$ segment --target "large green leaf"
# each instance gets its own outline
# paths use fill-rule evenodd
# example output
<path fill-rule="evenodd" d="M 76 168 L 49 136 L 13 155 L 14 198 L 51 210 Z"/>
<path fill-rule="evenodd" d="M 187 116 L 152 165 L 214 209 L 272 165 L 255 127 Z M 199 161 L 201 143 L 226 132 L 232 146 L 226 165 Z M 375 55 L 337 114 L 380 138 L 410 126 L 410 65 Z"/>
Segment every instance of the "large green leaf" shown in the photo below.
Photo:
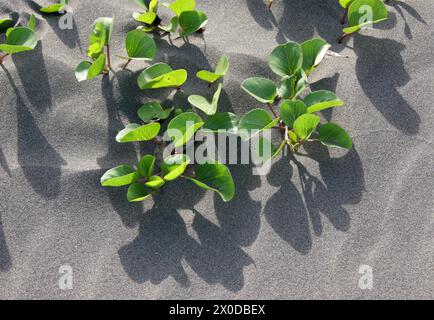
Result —
<path fill-rule="evenodd" d="M 148 36 L 147 32 L 142 29 L 137 29 L 127 33 L 126 40 L 126 45 L 127 57 L 124 59 L 141 60 L 152 60 L 155 58 L 157 51 L 157 47 L 155 42 L 152 38 Z"/>
<path fill-rule="evenodd" d="M 6 44 L 0 44 L 0 51 L 3 51 L 4 53 L 13 54 L 32 50 L 36 47 L 38 40 L 34 31 L 26 27 L 16 27 L 18 28 L 8 29 L 7 35 Z"/>
<path fill-rule="evenodd" d="M 196 32 L 202 28 L 207 24 L 208 19 L 206 15 L 201 11 L 185 11 L 180 14 L 179 19 L 179 25 L 181 28 L 180 35 L 184 37 L 192 34 Z"/>
<path fill-rule="evenodd" d="M 296 135 L 303 141 L 309 139 L 310 135 L 313 133 L 320 122 L 320 118 L 318 116 L 311 114 L 304 114 L 299 117 L 294 121 L 293 128 Z"/>
<path fill-rule="evenodd" d="M 168 118 L 172 112 L 174 108 L 172 107 L 167 109 L 163 109 L 159 102 L 152 101 L 154 102 L 149 102 L 144 104 L 138 111 L 138 115 L 142 121 L 146 123 L 152 120 L 164 120 Z"/>
<path fill-rule="evenodd" d="M 285 44 L 277 46 L 272 52 L 269 57 L 269 66 L 277 75 L 282 76 L 289 76 L 297 73 L 298 70 L 302 67 L 303 63 L 303 54 L 301 46 L 295 42 L 289 42 Z"/>
<path fill-rule="evenodd" d="M 212 163 L 207 163 L 199 165 L 196 169 L 194 177 L 185 177 L 194 183 L 201 188 L 214 191 L 219 194 L 223 201 L 227 202 L 233 199 L 235 192 L 235 187 L 233 179 L 228 167 L 218 162 Z"/>
<path fill-rule="evenodd" d="M 140 202 L 146 200 L 147 198 L 151 196 L 150 192 L 146 189 L 144 185 L 139 183 L 135 183 L 131 185 L 130 185 L 128 189 L 127 196 L 128 201 L 131 202 Z"/>
<path fill-rule="evenodd" d="M 192 138 L 196 132 L 198 130 L 202 127 L 204 123 L 200 117 L 200 116 L 193 112 L 185 112 L 180 114 L 171 120 L 168 125 L 167 132 L 174 144 L 175 148 L 182 146 L 188 142 Z"/>
<path fill-rule="evenodd" d="M 379 22 L 388 19 L 388 12 L 386 7 L 382 0 L 354 0 L 350 5 L 348 11 L 348 27 L 343 29 L 344 33 L 350 34 L 358 31 L 367 25 Z"/>
<path fill-rule="evenodd" d="M 228 112 L 224 112 L 220 113 L 216 113 L 215 115 L 209 116 L 206 120 L 202 130 L 206 132 L 217 132 L 220 130 L 225 131 L 231 133 L 235 133 L 238 131 L 239 117 L 235 114 Z"/>
<path fill-rule="evenodd" d="M 141 126 L 141 125 L 137 124 L 131 124 L 127 125 L 125 129 L 118 133 L 116 137 L 116 141 L 122 143 L 141 141 L 148 141 L 154 139 L 158 135 L 160 128 L 160 124 L 157 122 Z"/>
<path fill-rule="evenodd" d="M 156 160 L 155 156 L 151 155 L 146 155 L 141 158 L 141 159 L 138 165 L 138 172 L 139 172 L 141 176 L 148 180 L 153 174 Z"/>
<path fill-rule="evenodd" d="M 342 128 L 336 124 L 332 123 L 328 123 L 321 126 L 319 130 L 319 138 L 322 143 L 327 146 L 331 146 L 343 148 L 348 149 L 348 150 L 352 148 L 352 141 L 350 137 L 346 131 Z"/>
<path fill-rule="evenodd" d="M 185 171 L 190 162 L 190 158 L 184 154 L 176 154 L 165 158 L 161 166 L 164 181 L 171 181 L 175 180 L 181 176 Z"/>
<path fill-rule="evenodd" d="M 222 84 L 219 84 L 217 90 L 214 95 L 212 99 L 211 104 L 205 97 L 198 95 L 192 95 L 188 97 L 188 100 L 191 105 L 199 109 L 208 115 L 214 115 L 217 111 L 218 103 L 220 96 L 222 88 Z"/>
<path fill-rule="evenodd" d="M 172 3 L 168 5 L 165 4 L 168 8 L 174 12 L 177 16 L 180 16 L 183 12 L 188 11 L 194 11 L 196 6 L 195 0 L 177 0 Z"/>
<path fill-rule="evenodd" d="M 139 88 L 144 89 L 152 89 L 170 87 L 179 87 L 184 84 L 187 79 L 187 72 L 185 69 L 173 70 L 170 66 L 164 63 L 157 63 L 147 68 L 141 72 L 138 78 L 138 84 Z"/>
<path fill-rule="evenodd" d="M 92 63 L 88 61 L 84 61 L 80 63 L 77 67 L 75 71 L 75 75 L 77 79 L 79 82 L 92 79 L 100 75 L 103 71 L 105 67 L 106 63 L 106 55 L 102 54 L 97 60 Z"/>
<path fill-rule="evenodd" d="M 222 55 L 219 60 L 215 68 L 215 71 L 213 72 L 208 71 L 204 70 L 198 72 L 196 76 L 200 79 L 212 84 L 213 83 L 218 80 L 222 77 L 225 76 L 229 68 L 229 61 L 227 56 L 226 55 Z"/>
<path fill-rule="evenodd" d="M 322 39 L 316 38 L 307 41 L 301 44 L 303 55 L 303 64 L 302 68 L 308 76 L 321 62 L 324 58 L 327 52 L 331 46 L 325 41 Z"/>
<path fill-rule="evenodd" d="M 258 101 L 262 103 L 271 103 L 275 100 L 277 93 L 277 89 L 274 83 L 270 80 L 265 78 L 258 77 L 254 77 L 244 80 L 241 85 L 241 86 L 247 93 L 253 97 Z"/>
<path fill-rule="evenodd" d="M 101 177 L 101 185 L 105 187 L 116 187 L 129 185 L 137 181 L 139 177 L 139 175 L 134 168 L 128 165 L 122 165 L 109 170 Z"/>
<path fill-rule="evenodd" d="M 270 128 L 277 124 L 281 120 L 278 118 L 273 120 L 269 113 L 262 109 L 254 109 L 249 112 L 243 116 L 240 120 L 239 125 L 239 131 L 240 135 L 243 140 L 247 140 L 262 131 Z"/>
<path fill-rule="evenodd" d="M 338 98 L 333 92 L 325 90 L 318 90 L 320 91 L 315 91 L 306 96 L 303 100 L 307 107 L 307 113 L 312 113 L 324 110 L 330 108 L 344 105 L 343 101 Z"/>
<path fill-rule="evenodd" d="M 280 109 L 280 116 L 282 120 L 289 128 L 293 128 L 295 120 L 301 116 L 302 115 L 306 113 L 307 109 L 306 105 L 301 101 L 299 100 L 292 101 L 286 100 L 281 104 Z"/>

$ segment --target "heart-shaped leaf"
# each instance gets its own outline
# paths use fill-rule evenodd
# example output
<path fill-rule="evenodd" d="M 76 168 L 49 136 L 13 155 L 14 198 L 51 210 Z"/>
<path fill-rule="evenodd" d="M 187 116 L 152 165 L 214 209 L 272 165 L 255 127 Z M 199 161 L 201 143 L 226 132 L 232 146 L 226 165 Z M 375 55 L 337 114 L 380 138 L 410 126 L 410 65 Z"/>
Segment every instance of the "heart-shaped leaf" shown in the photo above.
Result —
<path fill-rule="evenodd" d="M 303 55 L 303 64 L 302 68 L 308 76 L 321 62 L 324 58 L 327 52 L 331 46 L 325 41 L 322 39 L 316 38 L 307 41 L 301 44 Z"/>
<path fill-rule="evenodd" d="M 8 29 L 7 35 L 6 44 L 0 44 L 0 51 L 3 51 L 4 53 L 13 54 L 32 50 L 37 46 L 38 40 L 34 31 L 26 27 L 16 27 L 18 28 Z"/>
<path fill-rule="evenodd" d="M 254 77 L 244 80 L 241 85 L 241 86 L 247 93 L 253 97 L 258 101 L 262 103 L 273 103 L 277 95 L 277 89 L 274 83 L 270 80 L 265 78 L 258 77 Z"/>
<path fill-rule="evenodd" d="M 178 154 L 167 157 L 164 161 L 161 166 L 164 181 L 171 181 L 175 180 L 181 176 L 185 171 L 187 167 L 190 162 L 190 158 L 184 154 Z"/>
<path fill-rule="evenodd" d="M 204 123 L 200 117 L 200 116 L 193 112 L 185 112 L 180 114 L 171 120 L 168 125 L 167 132 L 168 136 L 170 137 L 174 144 L 175 148 L 185 145 L 203 125 Z"/>
<path fill-rule="evenodd" d="M 13 27 L 14 23 L 15 22 L 11 19 L 8 18 L 4 19 L 0 19 L 0 32 L 2 32 L 8 30 L 8 29 Z"/>
<path fill-rule="evenodd" d="M 138 115 L 142 121 L 146 123 L 152 120 L 164 120 L 168 118 L 172 112 L 174 108 L 163 109 L 161 105 L 157 102 L 153 101 L 154 102 L 149 102 L 144 104 L 138 111 Z"/>
<path fill-rule="evenodd" d="M 128 189 L 127 196 L 128 201 L 131 202 L 140 202 L 145 200 L 152 195 L 149 192 L 145 187 L 145 186 L 139 183 L 135 183 L 131 185 L 130 185 Z"/>
<path fill-rule="evenodd" d="M 277 124 L 281 120 L 278 118 L 273 120 L 269 113 L 262 109 L 254 109 L 249 112 L 242 117 L 239 123 L 239 131 L 240 135 L 243 140 L 247 140 L 251 138 L 255 135 L 262 131 L 270 128 Z"/>
<path fill-rule="evenodd" d="M 92 63 L 88 61 L 84 61 L 80 63 L 77 67 L 75 71 L 75 75 L 77 79 L 79 82 L 89 80 L 94 78 L 100 75 L 103 71 L 105 67 L 106 63 L 106 55 L 102 54 L 97 60 Z"/>
<path fill-rule="evenodd" d="M 175 1 L 169 5 L 164 4 L 178 16 L 180 16 L 183 12 L 188 11 L 194 11 L 196 6 L 195 0 L 177 0 Z"/>
<path fill-rule="evenodd" d="M 312 113 L 324 110 L 329 108 L 341 106 L 344 104 L 343 101 L 338 98 L 333 92 L 325 90 L 318 90 L 320 91 L 315 91 L 306 96 L 303 100 L 307 107 L 307 113 Z"/>
<path fill-rule="evenodd" d="M 196 32 L 202 28 L 207 24 L 208 20 L 207 16 L 201 11 L 185 11 L 180 14 L 179 19 L 179 25 L 181 28 L 180 35 L 184 37 L 188 36 Z"/>
<path fill-rule="evenodd" d="M 141 29 L 137 29 L 127 33 L 126 40 L 126 45 L 127 57 L 124 59 L 139 60 L 152 60 L 155 58 L 157 51 L 157 47 L 155 41 L 150 37 L 148 35 L 145 30 Z"/>
<path fill-rule="evenodd" d="M 205 97 L 197 95 L 192 95 L 188 97 L 188 100 L 191 105 L 199 109 L 208 115 L 214 115 L 217 111 L 218 103 L 220 96 L 222 88 L 222 84 L 219 84 L 217 90 L 214 95 L 211 104 Z"/>
<path fill-rule="evenodd" d="M 105 187 L 117 187 L 129 185 L 135 182 L 139 177 L 139 175 L 134 168 L 128 165 L 122 165 L 109 170 L 101 177 L 101 185 Z"/>
<path fill-rule="evenodd" d="M 272 52 L 269 57 L 269 66 L 277 75 L 282 76 L 288 76 L 296 74 L 303 65 L 303 54 L 301 46 L 295 42 L 289 42 L 282 45 L 277 46 Z"/>
<path fill-rule="evenodd" d="M 141 141 L 148 141 L 154 139 L 158 134 L 160 130 L 160 124 L 157 122 L 141 126 L 141 125 L 137 124 L 131 124 L 127 125 L 125 129 L 118 133 L 116 137 L 116 141 L 122 143 Z"/>
<path fill-rule="evenodd" d="M 187 71 L 183 69 L 173 71 L 171 67 L 164 63 L 157 63 L 147 68 L 141 72 L 138 78 L 138 85 L 140 89 L 152 89 L 170 87 L 179 87 L 184 84 L 187 79 Z"/>
<path fill-rule="evenodd" d="M 223 201 L 226 202 L 232 200 L 235 194 L 235 187 L 233 179 L 228 167 L 222 164 L 217 162 L 209 163 L 201 164 L 196 168 L 194 177 L 185 177 L 194 183 L 201 188 L 208 190 L 211 190 L 219 194 Z"/>
<path fill-rule="evenodd" d="M 225 131 L 229 133 L 235 133 L 238 131 L 239 117 L 235 114 L 228 112 L 223 112 L 221 113 L 216 113 L 215 115 L 209 116 L 206 120 L 202 130 L 206 132 L 212 132 Z"/>
<path fill-rule="evenodd" d="M 300 100 L 290 101 L 286 100 L 281 104 L 280 109 L 280 116 L 282 120 L 289 128 L 293 128 L 295 120 L 301 116 L 302 115 L 306 113 L 307 109 L 306 105 L 301 101 Z"/>
<path fill-rule="evenodd" d="M 299 117 L 294 121 L 293 128 L 295 133 L 298 137 L 300 140 L 305 141 L 309 138 L 312 133 L 313 133 L 320 122 L 320 117 L 317 116 L 312 114 L 304 114 Z"/>
<path fill-rule="evenodd" d="M 229 68 L 229 61 L 227 56 L 226 55 L 222 55 L 219 60 L 215 68 L 215 72 L 210 72 L 205 70 L 199 71 L 196 75 L 199 79 L 203 80 L 211 84 L 218 80 L 226 74 Z"/>
<path fill-rule="evenodd" d="M 321 126 L 319 130 L 319 138 L 322 143 L 327 146 L 331 146 L 343 148 L 350 150 L 352 147 L 352 140 L 346 131 L 342 128 L 336 124 L 332 123 L 328 123 Z"/>
<path fill-rule="evenodd" d="M 141 176 L 148 180 L 153 174 L 156 160 L 155 156 L 151 155 L 146 155 L 141 158 L 141 159 L 138 165 L 138 171 Z"/>
<path fill-rule="evenodd" d="M 348 27 L 343 29 L 344 33 L 350 34 L 358 31 L 367 25 L 380 22 L 388 18 L 388 12 L 386 7 L 383 1 L 379 0 L 354 0 L 350 5 L 348 11 Z"/>

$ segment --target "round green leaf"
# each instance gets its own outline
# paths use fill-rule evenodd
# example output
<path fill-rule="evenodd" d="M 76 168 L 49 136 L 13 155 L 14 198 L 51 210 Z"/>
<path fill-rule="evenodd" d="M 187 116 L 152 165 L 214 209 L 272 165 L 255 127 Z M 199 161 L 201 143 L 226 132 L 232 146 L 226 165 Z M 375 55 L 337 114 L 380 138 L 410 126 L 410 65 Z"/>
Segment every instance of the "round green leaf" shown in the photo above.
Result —
<path fill-rule="evenodd" d="M 196 32 L 205 26 L 208 20 L 207 16 L 201 11 L 185 11 L 180 14 L 179 19 L 179 25 L 181 28 L 180 35 L 184 37 L 192 34 Z"/>
<path fill-rule="evenodd" d="M 155 156 L 151 155 L 146 155 L 141 158 L 141 159 L 138 165 L 138 173 L 146 179 L 149 179 L 153 174 L 156 160 Z"/>
<path fill-rule="evenodd" d="M 324 58 L 327 52 L 331 46 L 327 42 L 322 39 L 316 38 L 317 39 L 312 39 L 305 42 L 301 44 L 303 55 L 303 63 L 302 67 L 306 74 L 309 75 L 321 62 Z"/>
<path fill-rule="evenodd" d="M 367 25 L 379 22 L 388 19 L 388 12 L 386 6 L 382 0 L 354 0 L 350 5 L 348 11 L 348 27 L 344 28 L 344 33 L 350 34 L 358 31 Z M 370 20 L 365 19 L 370 16 L 367 11 L 368 7 L 371 14 Z"/>
<path fill-rule="evenodd" d="M 280 116 L 283 121 L 289 128 L 293 128 L 295 120 L 301 116 L 302 115 L 306 113 L 307 109 L 306 105 L 301 101 L 300 100 L 290 101 L 287 100 L 282 103 L 280 107 Z"/>
<path fill-rule="evenodd" d="M 217 90 L 214 95 L 211 104 L 205 97 L 197 95 L 192 95 L 188 97 L 188 100 L 191 105 L 199 109 L 208 115 L 214 115 L 217 111 L 218 103 L 222 88 L 222 84 L 219 84 Z"/>
<path fill-rule="evenodd" d="M 122 143 L 141 141 L 148 141 L 154 139 L 158 134 L 160 130 L 160 124 L 157 122 L 141 126 L 141 125 L 137 124 L 131 124 L 127 125 L 125 129 L 118 133 L 116 137 L 116 141 Z"/>
<path fill-rule="evenodd" d="M 36 47 L 38 40 L 34 31 L 26 27 L 16 27 L 18 28 L 9 29 L 7 35 L 6 44 L 0 44 L 0 51 L 3 51 L 4 53 L 13 54 L 32 50 Z"/>
<path fill-rule="evenodd" d="M 171 67 L 164 63 L 157 63 L 147 68 L 141 72 L 138 78 L 138 84 L 141 89 L 152 89 L 168 87 L 179 87 L 184 84 L 187 79 L 187 71 L 183 69 L 173 71 Z"/>
<path fill-rule="evenodd" d="M 171 181 L 175 180 L 182 175 L 185 171 L 187 167 L 190 162 L 190 158 L 184 154 L 178 154 L 167 157 L 164 161 L 161 166 L 164 181 Z"/>
<path fill-rule="evenodd" d="M 139 177 L 139 175 L 134 168 L 128 165 L 122 165 L 115 168 L 108 170 L 101 178 L 101 185 L 105 187 L 117 187 L 129 185 L 135 182 Z"/>
<path fill-rule="evenodd" d="M 233 179 L 228 167 L 222 164 L 216 162 L 214 163 L 207 163 L 199 165 L 196 169 L 194 178 L 185 177 L 194 183 L 201 188 L 214 191 L 219 194 L 223 201 L 227 202 L 233 199 L 235 192 L 235 187 Z"/>
<path fill-rule="evenodd" d="M 321 126 L 319 130 L 319 138 L 322 143 L 327 146 L 331 146 L 343 148 L 348 149 L 348 150 L 352 148 L 352 140 L 346 131 L 342 128 L 336 124 L 332 123 L 328 123 Z"/>
<path fill-rule="evenodd" d="M 127 196 L 128 201 L 131 202 L 139 202 L 143 201 L 149 197 L 151 196 L 151 195 L 146 188 L 142 184 L 138 183 L 133 183 L 135 184 L 130 185 L 128 189 Z"/>
<path fill-rule="evenodd" d="M 195 10 L 196 5 L 195 0 L 177 0 L 175 1 L 169 5 L 167 7 L 171 10 L 178 16 L 180 16 L 183 12 L 187 11 L 191 11 Z"/>
<path fill-rule="evenodd" d="M 304 98 L 304 102 L 308 108 L 307 109 L 307 113 L 312 113 L 324 110 L 329 108 L 341 106 L 344 104 L 343 101 L 338 98 L 333 92 L 325 90 L 320 90 L 311 93 Z"/>
<path fill-rule="evenodd" d="M 173 118 L 168 124 L 167 133 L 173 142 L 175 147 L 176 148 L 182 146 L 188 142 L 194 135 L 196 131 L 202 127 L 204 123 L 200 117 L 200 116 L 193 112 L 184 112 Z"/>
<path fill-rule="evenodd" d="M 289 42 L 283 45 L 280 45 L 273 50 L 269 57 L 269 65 L 272 70 L 278 75 L 283 77 L 287 75 L 289 76 L 294 74 L 302 67 L 303 63 L 303 54 L 301 46 L 295 42 Z"/>
<path fill-rule="evenodd" d="M 299 117 L 294 121 L 293 128 L 296 135 L 303 141 L 309 139 L 310 135 L 313 133 L 320 122 L 320 117 L 317 116 L 312 114 L 304 114 Z"/>
<path fill-rule="evenodd" d="M 75 75 L 77 79 L 79 82 L 92 79 L 100 75 L 103 71 L 105 67 L 106 63 L 106 55 L 102 54 L 96 61 L 92 63 L 88 61 L 84 61 L 80 63 L 77 67 L 75 71 Z"/>
<path fill-rule="evenodd" d="M 281 120 L 278 118 L 273 120 L 269 113 L 262 109 L 254 109 L 249 112 L 242 117 L 239 123 L 239 131 L 242 139 L 246 140 L 252 137 L 260 132 L 260 131 L 268 129 L 272 127 L 277 124 Z"/>
<path fill-rule="evenodd" d="M 150 180 L 146 182 L 145 185 L 146 186 L 152 189 L 158 189 L 162 187 L 165 183 L 164 179 L 158 176 L 152 176 L 148 179 Z"/>
<path fill-rule="evenodd" d="M 270 103 L 274 102 L 277 94 L 277 90 L 275 84 L 271 80 L 264 78 L 258 77 L 254 77 L 244 80 L 241 85 L 241 86 L 247 93 L 253 97 L 258 101 L 262 103 Z"/>
<path fill-rule="evenodd" d="M 152 120 L 162 120 L 167 119 L 172 112 L 174 108 L 163 109 L 161 105 L 157 102 L 153 101 L 154 102 L 149 102 L 144 104 L 138 111 L 138 115 L 142 121 L 146 123 Z"/>
<path fill-rule="evenodd" d="M 127 59 L 140 60 L 152 60 L 156 57 L 157 47 L 155 41 L 150 37 L 148 35 L 144 30 L 140 29 L 136 29 L 127 33 L 126 40 L 126 48 L 128 56 Z"/>
<path fill-rule="evenodd" d="M 220 130 L 226 131 L 230 133 L 235 133 L 238 131 L 239 117 L 235 114 L 228 112 L 224 112 L 220 113 L 216 113 L 215 115 L 209 116 L 206 120 L 202 130 L 206 132 L 217 132 Z"/>

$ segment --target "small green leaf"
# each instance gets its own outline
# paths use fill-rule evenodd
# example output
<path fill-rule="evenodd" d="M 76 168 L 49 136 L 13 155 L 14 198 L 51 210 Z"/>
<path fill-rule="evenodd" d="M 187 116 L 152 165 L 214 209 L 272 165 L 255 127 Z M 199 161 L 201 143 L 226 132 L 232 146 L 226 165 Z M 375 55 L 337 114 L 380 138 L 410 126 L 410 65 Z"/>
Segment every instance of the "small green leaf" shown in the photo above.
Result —
<path fill-rule="evenodd" d="M 160 124 L 157 122 L 141 126 L 141 125 L 137 124 L 131 124 L 127 125 L 125 129 L 118 133 L 116 137 L 116 141 L 122 143 L 141 141 L 148 141 L 154 139 L 158 135 L 160 128 Z"/>
<path fill-rule="evenodd" d="M 194 178 L 189 177 L 185 177 L 194 183 L 201 188 L 208 190 L 211 190 L 218 193 L 224 202 L 232 200 L 235 194 L 235 187 L 233 179 L 228 167 L 218 162 L 212 163 L 207 163 L 199 165 L 196 169 Z"/>
<path fill-rule="evenodd" d="M 278 118 L 273 120 L 269 113 L 262 109 L 254 109 L 249 112 L 242 117 L 239 123 L 239 131 L 240 135 L 243 140 L 247 140 L 251 138 L 257 134 L 262 131 L 270 128 L 277 124 L 281 120 Z"/>
<path fill-rule="evenodd" d="M 40 11 L 40 12 L 49 14 L 54 13 L 59 13 L 59 12 L 64 10 L 66 6 L 66 5 L 62 3 L 58 3 L 58 4 L 49 5 L 49 6 L 41 8 Z"/>
<path fill-rule="evenodd" d="M 301 101 L 299 100 L 292 101 L 286 100 L 281 104 L 280 109 L 280 116 L 282 120 L 289 128 L 293 128 L 295 120 L 301 116 L 302 115 L 306 113 L 307 109 L 306 105 Z"/>
<path fill-rule="evenodd" d="M 164 181 L 171 181 L 175 180 L 181 176 L 185 171 L 187 167 L 190 162 L 190 158 L 184 154 L 178 154 L 167 157 L 164 161 L 161 166 Z"/>
<path fill-rule="evenodd" d="M 87 54 L 90 58 L 94 60 L 98 58 L 103 52 L 107 39 L 107 33 L 105 25 L 103 21 L 99 21 L 94 23 L 92 30 L 89 37 L 89 47 L 87 53 Z"/>
<path fill-rule="evenodd" d="M 169 5 L 166 6 L 171 10 L 178 16 L 180 16 L 183 12 L 187 11 L 191 11 L 195 10 L 196 5 L 195 0 L 177 0 L 175 1 Z"/>
<path fill-rule="evenodd" d="M 165 183 L 164 179 L 158 176 L 152 176 L 148 179 L 150 180 L 146 182 L 145 185 L 146 186 L 152 189 L 158 189 L 162 187 Z"/>
<path fill-rule="evenodd" d="M 319 130 L 319 138 L 322 143 L 327 146 L 331 146 L 343 148 L 350 150 L 352 147 L 352 141 L 350 137 L 346 131 L 342 128 L 336 124 L 332 123 L 328 123 L 321 126 Z"/>
<path fill-rule="evenodd" d="M 152 60 L 155 58 L 157 51 L 157 47 L 155 41 L 150 37 L 148 35 L 143 29 L 137 29 L 127 33 L 126 40 L 126 45 L 127 57 L 124 59 L 141 60 Z"/>
<path fill-rule="evenodd" d="M 199 109 L 208 115 L 214 115 L 217 111 L 218 103 L 222 88 L 222 84 L 219 84 L 217 90 L 214 95 L 211 104 L 205 97 L 197 95 L 192 95 L 188 97 L 188 100 L 191 105 Z"/>
<path fill-rule="evenodd" d="M 146 155 L 141 158 L 141 159 L 138 165 L 138 173 L 146 179 L 149 179 L 153 174 L 156 160 L 155 156 L 151 155 Z"/>
<path fill-rule="evenodd" d="M 304 114 L 299 117 L 295 120 L 293 125 L 295 134 L 303 141 L 306 141 L 315 130 L 319 123 L 320 123 L 320 119 L 318 116 L 311 114 Z"/>
<path fill-rule="evenodd" d="M 154 12 L 147 12 L 141 13 L 135 12 L 134 14 L 133 12 L 133 17 L 136 21 L 147 24 L 148 25 L 152 25 L 156 19 L 157 18 L 157 14 Z"/>
<path fill-rule="evenodd" d="M 386 6 L 382 0 L 354 0 L 350 5 L 348 11 L 348 27 L 344 28 L 343 31 L 345 33 L 350 34 L 358 31 L 367 25 L 380 22 L 388 18 L 388 12 Z M 366 18 L 370 18 L 369 20 Z"/>
<path fill-rule="evenodd" d="M 226 74 L 229 68 L 229 61 L 227 56 L 226 55 L 222 55 L 219 60 L 215 68 L 215 72 L 211 72 L 203 70 L 198 72 L 196 75 L 199 79 L 203 80 L 211 84 L 218 80 Z"/>
<path fill-rule="evenodd" d="M 15 28 L 8 29 L 7 35 L 6 44 L 0 44 L 0 51 L 3 51 L 4 53 L 13 54 L 32 50 L 36 47 L 38 40 L 34 31 L 26 27 L 19 27 Z"/>
<path fill-rule="evenodd" d="M 151 196 L 151 195 L 146 188 L 142 184 L 138 183 L 133 183 L 135 184 L 130 185 L 128 189 L 127 196 L 128 201 L 131 202 L 140 202 L 145 200 L 149 197 Z"/>
<path fill-rule="evenodd" d="M 321 91 L 316 91 L 311 93 L 304 98 L 304 102 L 308 108 L 307 109 L 307 113 L 312 113 L 324 110 L 329 108 L 341 106 L 344 104 L 343 101 L 338 98 L 333 92 L 324 90 L 319 90 Z"/>
<path fill-rule="evenodd" d="M 2 32 L 8 30 L 8 29 L 13 27 L 14 21 L 11 19 L 7 18 L 5 19 L 0 19 L 0 32 Z"/>
<path fill-rule="evenodd" d="M 216 113 L 215 115 L 209 116 L 206 120 L 202 130 L 206 132 L 217 132 L 220 130 L 226 131 L 230 133 L 235 133 L 238 131 L 239 117 L 235 114 L 227 112 L 220 113 Z"/>
<path fill-rule="evenodd" d="M 303 65 L 303 54 L 301 46 L 295 42 L 289 42 L 285 44 L 277 46 L 272 52 L 269 57 L 269 65 L 272 70 L 278 75 L 283 77 L 286 76 L 290 76 L 296 74 Z"/>
<path fill-rule="evenodd" d="M 154 102 L 149 102 L 144 104 L 138 111 L 138 115 L 142 121 L 146 123 L 152 120 L 164 120 L 168 118 L 173 111 L 173 107 L 167 109 L 163 109 L 161 105 L 157 102 L 153 101 Z"/>
<path fill-rule="evenodd" d="M 122 165 L 115 168 L 109 170 L 102 176 L 101 181 L 101 185 L 105 187 L 117 187 L 129 185 L 135 182 L 139 177 L 139 175 L 134 168 L 128 165 Z"/>
<path fill-rule="evenodd" d="M 77 67 L 75 71 L 75 75 L 77 79 L 79 82 L 89 80 L 94 78 L 100 75 L 103 71 L 105 67 L 106 63 L 106 55 L 102 54 L 96 61 L 92 63 L 88 61 L 84 61 L 80 63 Z"/>
<path fill-rule="evenodd" d="M 96 19 L 93 25 L 93 29 L 94 28 L 100 25 L 101 25 L 104 27 L 105 33 L 105 41 L 104 45 L 109 45 L 110 42 L 112 37 L 114 23 L 113 22 L 113 18 L 106 17 L 103 17 Z"/>
<path fill-rule="evenodd" d="M 169 136 L 174 143 L 175 149 L 186 144 L 203 125 L 204 123 L 200 117 L 200 116 L 193 112 L 185 112 L 180 114 L 171 120 L 168 125 L 167 132 Z"/>
<path fill-rule="evenodd" d="M 179 25 L 181 28 L 180 35 L 184 37 L 188 36 L 196 32 L 207 24 L 208 19 L 206 15 L 201 11 L 185 11 L 180 14 L 179 19 Z"/>
<path fill-rule="evenodd" d="M 27 26 L 30 30 L 35 31 L 37 23 L 37 22 L 36 18 L 34 14 L 32 14 L 29 19 Z"/>
<path fill-rule="evenodd" d="M 316 38 L 307 41 L 301 44 L 301 46 L 303 53 L 303 64 L 302 68 L 308 76 L 321 62 L 324 58 L 327 52 L 331 46 L 325 41 L 322 39 Z"/>
<path fill-rule="evenodd" d="M 138 78 L 138 84 L 140 89 L 152 89 L 170 87 L 179 87 L 184 84 L 187 79 L 187 71 L 183 69 L 173 71 L 171 67 L 164 63 L 157 63 L 147 68 L 141 72 Z"/>
<path fill-rule="evenodd" d="M 264 78 L 258 77 L 254 77 L 244 80 L 241 85 L 241 86 L 247 93 L 253 97 L 258 101 L 262 103 L 270 103 L 274 102 L 277 94 L 277 90 L 275 84 L 271 80 Z"/>

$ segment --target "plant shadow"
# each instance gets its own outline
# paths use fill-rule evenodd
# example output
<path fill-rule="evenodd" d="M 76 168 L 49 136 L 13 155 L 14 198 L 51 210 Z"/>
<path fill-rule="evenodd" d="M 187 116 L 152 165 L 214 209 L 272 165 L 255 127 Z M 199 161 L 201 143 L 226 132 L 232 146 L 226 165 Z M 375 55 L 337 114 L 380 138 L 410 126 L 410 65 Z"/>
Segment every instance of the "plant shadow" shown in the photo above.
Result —
<path fill-rule="evenodd" d="M 411 15 L 411 16 L 419 22 L 424 24 L 428 24 L 426 22 L 420 14 L 412 7 L 408 4 L 402 1 L 395 0 L 387 4 L 392 7 L 396 10 L 403 20 L 405 24 L 404 28 L 404 32 L 407 38 L 411 40 L 412 38 L 413 40 L 413 35 L 405 14 L 404 11 Z"/>
<path fill-rule="evenodd" d="M 12 266 L 12 260 L 6 241 L 2 223 L 1 214 L 0 216 L 0 270 L 1 272 L 5 272 L 9 270 Z"/>

